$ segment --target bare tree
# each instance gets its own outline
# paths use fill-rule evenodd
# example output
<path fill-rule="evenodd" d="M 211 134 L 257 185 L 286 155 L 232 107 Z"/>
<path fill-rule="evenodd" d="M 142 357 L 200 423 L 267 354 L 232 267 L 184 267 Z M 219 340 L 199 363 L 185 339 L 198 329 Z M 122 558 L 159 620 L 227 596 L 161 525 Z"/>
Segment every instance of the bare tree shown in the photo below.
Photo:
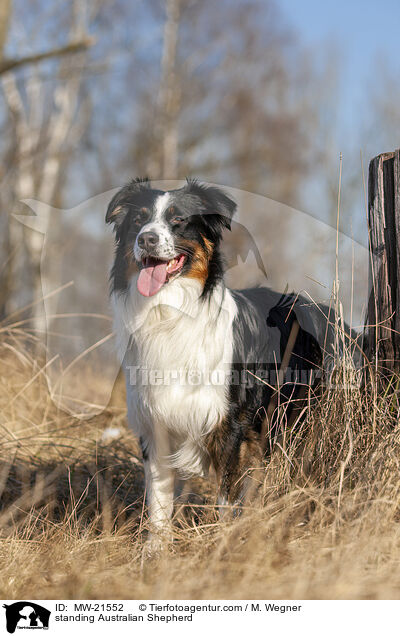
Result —
<path fill-rule="evenodd" d="M 0 68 L 3 95 L 12 124 L 13 169 L 8 175 L 15 202 L 34 198 L 47 204 L 42 209 L 42 230 L 46 232 L 50 217 L 51 205 L 55 205 L 63 172 L 60 168 L 80 136 L 88 116 L 87 109 L 80 99 L 80 90 L 82 82 L 82 71 L 74 68 L 72 73 L 66 74 L 61 82 L 55 81 L 50 90 L 48 84 L 38 68 L 32 67 L 29 74 L 19 77 L 10 69 L 52 57 L 59 57 L 58 73 L 71 69 L 71 54 L 80 51 L 81 63 L 91 40 L 86 36 L 77 1 L 72 6 L 71 26 L 69 30 L 70 44 L 52 49 L 46 55 L 28 56 L 13 65 L 5 62 Z M 7 242 L 6 270 L 8 275 L 2 277 L 7 284 L 3 290 L 3 314 L 7 298 L 14 292 L 14 298 L 18 295 L 18 304 L 25 301 L 33 304 L 34 326 L 38 333 L 45 330 L 43 307 L 41 302 L 42 292 L 40 273 L 40 262 L 42 250 L 43 234 L 26 230 L 19 224 L 10 220 L 10 210 L 3 210 L 7 219 Z M 30 298 L 27 292 L 18 294 L 15 286 L 24 286 L 25 281 L 25 289 L 31 289 Z"/>
<path fill-rule="evenodd" d="M 235 4 L 226 0 L 216 3 L 211 0 L 153 0 L 151 4 L 160 36 L 158 73 L 154 64 L 154 49 L 148 68 L 141 55 L 146 82 L 136 87 L 132 97 L 135 127 L 128 157 L 123 154 L 123 164 L 132 166 L 133 173 L 157 179 L 176 179 L 190 175 L 260 194 L 288 204 L 298 205 L 298 193 L 305 178 L 318 160 L 315 141 L 319 112 L 315 97 L 321 79 L 310 57 L 287 28 L 273 0 L 243 0 Z M 256 234 L 265 234 L 265 218 L 259 209 L 257 217 L 251 216 L 251 231 Z M 270 241 L 278 240 L 285 234 L 286 218 L 282 216 L 279 227 L 267 228 Z M 231 253 L 241 248 L 242 235 L 228 235 L 225 243 Z"/>
<path fill-rule="evenodd" d="M 159 125 L 159 137 L 162 141 L 161 164 L 157 171 L 162 179 L 167 179 L 176 174 L 178 166 L 178 116 L 181 105 L 180 100 L 181 93 L 179 81 L 177 75 L 177 58 L 178 32 L 180 20 L 180 8 L 181 0 L 166 0 L 166 18 L 164 27 L 163 46 L 161 62 L 161 75 L 158 101 Z"/>
<path fill-rule="evenodd" d="M 272 0 L 246 0 L 233 4 L 223 0 L 219 4 L 208 0 L 164 0 L 164 13 L 156 14 L 162 34 L 159 73 L 154 73 L 154 67 L 145 70 L 147 81 L 140 93 L 135 95 L 135 119 L 137 123 L 130 155 L 137 173 L 147 173 L 154 178 L 175 178 L 190 174 L 260 192 L 289 203 L 293 202 L 301 178 L 307 173 L 314 158 L 311 132 L 315 130 L 318 114 L 315 104 L 316 77 L 310 60 L 285 27 Z"/>
<path fill-rule="evenodd" d="M 5 50 L 12 13 L 12 0 L 3 0 L 0 4 L 0 75 L 24 66 L 35 64 L 48 59 L 57 58 L 86 50 L 93 42 L 92 38 L 89 38 L 86 34 L 82 37 L 72 39 L 65 45 L 38 52 L 33 54 L 20 57 L 6 57 Z"/>

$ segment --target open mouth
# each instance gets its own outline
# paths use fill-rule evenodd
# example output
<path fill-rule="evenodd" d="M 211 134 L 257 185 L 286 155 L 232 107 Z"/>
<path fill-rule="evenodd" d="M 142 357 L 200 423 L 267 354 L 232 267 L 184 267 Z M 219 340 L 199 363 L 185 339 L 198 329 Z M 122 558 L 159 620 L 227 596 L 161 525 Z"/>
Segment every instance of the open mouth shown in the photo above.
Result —
<path fill-rule="evenodd" d="M 186 259 L 185 255 L 181 254 L 169 260 L 163 260 L 148 256 L 142 259 L 142 264 L 137 282 L 137 289 L 142 295 L 147 297 L 155 295 L 171 278 L 176 276 L 182 269 Z"/>

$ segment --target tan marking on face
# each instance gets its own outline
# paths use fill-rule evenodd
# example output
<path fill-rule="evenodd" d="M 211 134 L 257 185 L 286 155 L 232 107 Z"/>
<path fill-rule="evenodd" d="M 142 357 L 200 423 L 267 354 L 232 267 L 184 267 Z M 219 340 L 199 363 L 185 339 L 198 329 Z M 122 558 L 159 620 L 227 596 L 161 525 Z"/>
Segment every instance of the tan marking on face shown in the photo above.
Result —
<path fill-rule="evenodd" d="M 187 246 L 193 255 L 190 270 L 184 275 L 190 278 L 194 278 L 201 281 L 204 286 L 207 279 L 209 270 L 209 262 L 213 252 L 213 245 L 208 239 L 203 236 L 204 246 L 195 241 L 187 240 L 182 242 L 183 247 Z"/>

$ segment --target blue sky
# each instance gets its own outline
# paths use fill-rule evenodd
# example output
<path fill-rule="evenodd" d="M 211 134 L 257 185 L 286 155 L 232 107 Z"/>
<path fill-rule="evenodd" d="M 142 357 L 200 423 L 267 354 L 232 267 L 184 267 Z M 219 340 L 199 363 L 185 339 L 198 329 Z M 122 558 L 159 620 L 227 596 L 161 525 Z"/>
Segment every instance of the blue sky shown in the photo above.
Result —
<path fill-rule="evenodd" d="M 338 85 L 333 97 L 334 101 L 332 105 L 336 121 L 332 130 L 332 145 L 330 149 L 332 160 L 332 173 L 334 178 L 339 166 L 339 153 L 343 151 L 343 176 L 354 176 L 357 180 L 357 196 L 353 202 L 346 203 L 346 184 L 342 190 L 341 226 L 343 231 L 365 244 L 367 243 L 360 151 L 363 155 L 364 171 L 368 173 L 368 162 L 373 156 L 400 146 L 400 130 L 387 128 L 383 121 L 382 131 L 370 118 L 373 111 L 371 105 L 379 92 L 379 83 L 382 74 L 387 72 L 397 80 L 393 93 L 399 95 L 400 72 L 399 44 L 400 40 L 400 0 L 381 0 L 377 2 L 370 0 L 350 0 L 346 2 L 339 0 L 278 0 L 278 5 L 285 20 L 301 42 L 308 46 L 315 56 L 320 54 L 323 61 L 327 55 L 332 55 L 338 71 Z M 317 218 L 327 218 L 323 191 L 319 192 L 318 178 L 313 183 L 312 179 L 306 183 L 303 209 Z M 384 129 L 388 133 L 385 137 L 380 134 Z"/>
<path fill-rule="evenodd" d="M 400 130 L 390 130 L 389 140 L 382 141 L 377 127 L 371 127 L 369 120 L 371 110 L 368 100 L 368 83 L 378 84 L 380 69 L 386 67 L 396 72 L 400 81 L 400 58 L 398 51 L 400 28 L 400 0 L 382 0 L 378 3 L 372 0 L 335 0 L 276 0 L 284 26 L 288 25 L 299 42 L 308 46 L 315 62 L 321 57 L 321 66 L 331 56 L 338 71 L 338 87 L 327 105 L 326 130 L 322 142 L 330 159 L 328 165 L 316 166 L 315 173 L 305 179 L 302 190 L 292 205 L 328 223 L 333 218 L 336 225 L 336 205 L 326 199 L 326 180 L 337 183 L 339 164 L 339 152 L 343 152 L 343 177 L 341 207 L 341 229 L 366 245 L 367 239 L 365 217 L 364 196 L 360 163 L 360 150 L 363 150 L 364 168 L 367 173 L 369 159 L 380 152 L 400 146 Z M 94 77 L 92 87 L 96 107 L 95 116 L 104 116 L 107 125 L 119 117 L 121 129 L 130 130 L 133 108 L 123 108 L 115 112 L 114 104 L 119 95 L 125 93 L 127 77 L 132 81 L 130 73 L 132 28 L 128 19 L 123 25 L 117 19 L 110 32 L 108 23 L 104 28 L 108 38 L 114 36 L 115 52 L 110 70 L 114 81 L 108 85 L 108 90 L 113 89 L 104 102 L 104 82 Z M 141 38 L 134 43 L 138 46 L 135 55 L 153 53 L 156 67 L 159 59 L 162 29 L 162 22 L 152 19 L 144 10 L 147 6 L 146 0 L 137 3 L 143 10 L 136 15 L 142 26 L 138 31 Z M 120 153 L 121 137 L 114 133 L 109 135 L 108 143 Z M 126 175 L 120 175 L 116 185 L 130 175 L 131 165 L 126 158 Z M 147 72 L 135 76 L 135 82 L 148 82 Z M 74 183 L 80 180 L 81 170 L 77 164 Z M 357 182 L 349 194 L 348 183 L 353 177 Z M 120 4 L 129 6 L 130 0 L 119 0 Z M 384 62 L 379 67 L 379 58 Z M 229 29 L 229 15 L 226 22 Z M 83 172 L 82 179 L 87 180 Z"/>
<path fill-rule="evenodd" d="M 278 5 L 288 22 L 298 34 L 300 39 L 314 48 L 324 50 L 329 43 L 337 47 L 337 57 L 340 75 L 340 95 L 338 100 L 340 123 L 339 133 L 344 141 L 349 129 L 358 118 L 360 103 L 365 97 L 366 86 L 381 59 L 400 77 L 400 57 L 399 52 L 400 30 L 400 0 L 381 0 L 377 3 L 373 0 L 352 0 L 345 2 L 338 0 L 279 0 Z"/>

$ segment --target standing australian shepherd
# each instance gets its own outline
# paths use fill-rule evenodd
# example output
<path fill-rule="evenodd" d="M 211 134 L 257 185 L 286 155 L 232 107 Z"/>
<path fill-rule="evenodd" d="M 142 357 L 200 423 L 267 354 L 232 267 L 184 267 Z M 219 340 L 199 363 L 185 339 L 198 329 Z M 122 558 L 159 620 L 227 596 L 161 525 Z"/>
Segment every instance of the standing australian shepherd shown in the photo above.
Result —
<path fill-rule="evenodd" d="M 114 224 L 116 236 L 116 254 L 111 276 L 111 293 L 119 355 L 125 373 L 129 424 L 140 440 L 144 460 L 147 498 L 154 537 L 168 529 L 173 510 L 174 492 L 177 481 L 195 475 L 206 475 L 212 464 L 218 479 L 220 503 L 232 503 L 240 500 L 246 472 L 260 457 L 262 424 L 276 384 L 276 373 L 285 350 L 294 320 L 299 324 L 297 339 L 290 358 L 290 377 L 281 388 L 280 399 L 293 404 L 304 374 L 318 376 L 323 350 L 327 348 L 327 315 L 321 309 L 291 295 L 283 296 L 267 288 L 233 291 L 224 286 L 220 245 L 224 228 L 230 229 L 236 205 L 221 189 L 191 180 L 182 188 L 165 192 L 152 188 L 148 180 L 134 180 L 119 191 L 109 204 L 105 221 Z"/>

